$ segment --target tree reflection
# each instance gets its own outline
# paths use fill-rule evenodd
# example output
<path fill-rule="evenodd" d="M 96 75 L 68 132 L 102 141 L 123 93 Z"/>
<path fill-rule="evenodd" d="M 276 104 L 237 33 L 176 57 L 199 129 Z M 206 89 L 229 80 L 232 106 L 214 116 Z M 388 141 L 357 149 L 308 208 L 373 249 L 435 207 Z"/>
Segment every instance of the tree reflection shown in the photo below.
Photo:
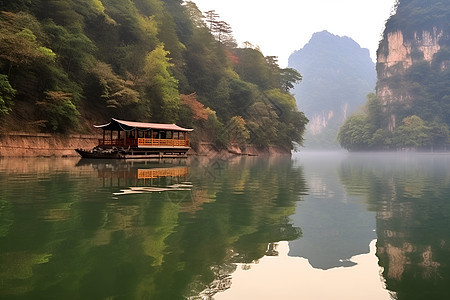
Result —
<path fill-rule="evenodd" d="M 448 283 L 450 279 L 450 227 L 449 223 L 450 211 L 449 197 L 450 193 L 450 158 L 445 155 L 395 155 L 380 154 L 373 156 L 364 155 L 355 156 L 342 163 L 340 170 L 340 178 L 350 194 L 366 194 L 369 205 L 377 214 L 377 255 L 380 259 L 379 263 L 384 269 L 383 275 L 389 290 L 396 292 L 398 299 L 439 299 L 449 294 L 450 290 Z"/>
<path fill-rule="evenodd" d="M 305 191 L 305 184 L 301 168 L 294 168 L 290 160 L 267 160 L 244 158 L 239 160 L 194 161 L 188 166 L 167 166 L 143 165 L 136 162 L 124 165 L 108 164 L 79 164 L 65 160 L 59 164 L 52 160 L 35 160 L 23 162 L 31 167 L 22 166 L 19 160 L 0 163 L 0 217 L 0 297 L 15 299 L 48 299 L 53 298 L 76 299 L 172 299 L 195 298 L 201 295 L 212 295 L 230 286 L 229 276 L 235 269 L 234 262 L 253 262 L 266 254 L 270 243 L 298 238 L 301 230 L 292 226 L 288 217 L 295 212 L 295 203 Z M 184 182 L 191 183 L 192 189 L 115 196 L 118 191 L 136 186 L 166 187 Z M 178 169 L 180 176 L 164 176 L 152 178 L 139 178 L 139 174 L 149 174 L 148 170 L 161 167 Z M 180 172 L 181 168 L 189 168 L 187 173 Z M 214 168 L 217 162 L 221 169 Z"/>

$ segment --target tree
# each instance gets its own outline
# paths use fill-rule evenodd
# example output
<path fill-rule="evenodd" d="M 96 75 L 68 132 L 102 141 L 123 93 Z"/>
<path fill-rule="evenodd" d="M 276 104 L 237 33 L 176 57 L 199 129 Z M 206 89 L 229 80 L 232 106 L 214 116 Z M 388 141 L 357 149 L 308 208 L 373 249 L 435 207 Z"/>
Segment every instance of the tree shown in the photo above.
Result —
<path fill-rule="evenodd" d="M 235 44 L 235 40 L 233 36 L 231 35 L 232 31 L 231 27 L 227 22 L 223 21 L 218 21 L 216 24 L 213 32 L 216 34 L 217 39 L 219 43 L 222 43 L 228 46 L 234 46 Z"/>
<path fill-rule="evenodd" d="M 0 117 L 8 114 L 12 109 L 13 103 L 13 99 L 16 93 L 16 90 L 12 88 L 8 80 L 8 76 L 1 74 L 0 75 Z"/>
<path fill-rule="evenodd" d="M 0 21 L 0 58 L 9 62 L 9 67 L 8 72 L 9 74 L 13 65 L 18 66 L 22 66 L 29 65 L 40 59 L 54 60 L 55 55 L 51 49 L 44 47 L 35 34 L 31 29 L 25 26 L 31 27 L 42 35 L 40 25 L 34 17 L 24 13 L 15 14 L 10 12 L 1 12 Z"/>
<path fill-rule="evenodd" d="M 132 82 L 121 79 L 118 75 L 114 73 L 110 65 L 98 61 L 92 71 L 93 79 L 91 83 L 91 93 L 95 93 L 97 97 L 104 100 L 107 108 L 117 109 L 138 104 L 140 99 L 139 93 L 135 90 Z"/>
<path fill-rule="evenodd" d="M 416 149 L 425 147 L 430 144 L 430 139 L 429 132 L 430 128 L 426 126 L 424 121 L 419 117 L 414 115 L 404 118 L 402 121 L 403 124 L 395 129 L 394 134 L 394 144 L 399 148 L 409 148 Z"/>
<path fill-rule="evenodd" d="M 377 96 L 373 93 L 371 93 L 367 95 L 367 100 L 365 106 L 365 108 L 367 112 L 367 119 L 370 124 L 375 128 L 384 128 L 385 126 L 384 121 L 384 117 L 382 105 L 380 101 Z"/>
<path fill-rule="evenodd" d="M 244 119 L 240 116 L 233 116 L 227 123 L 226 128 L 228 135 L 228 141 L 231 143 L 236 143 L 242 149 L 244 149 L 250 137 L 250 133 L 248 129 L 246 127 L 246 123 Z"/>
<path fill-rule="evenodd" d="M 435 120 L 429 124 L 430 130 L 430 132 L 429 132 L 433 150 L 439 150 L 437 149 L 446 150 L 449 145 L 450 141 L 450 132 L 448 127 L 447 124 L 437 121 L 439 120 Z"/>
<path fill-rule="evenodd" d="M 164 45 L 162 44 L 147 54 L 143 71 L 145 74 L 145 82 L 143 83 L 147 90 L 152 111 L 159 113 L 153 115 L 153 120 L 163 122 L 175 122 L 177 119 L 180 101 L 178 91 L 178 81 L 171 75 L 170 68 L 174 65 L 170 63 L 169 52 L 164 49 Z"/>
<path fill-rule="evenodd" d="M 276 86 L 273 86 L 271 79 L 272 74 L 271 70 L 271 66 L 267 64 L 267 60 L 260 51 L 250 48 L 241 48 L 235 50 L 235 54 L 238 58 L 238 63 L 235 67 L 235 70 L 239 75 L 242 80 L 255 84 L 262 90 L 266 90 L 274 87 L 278 88 L 279 81 Z"/>
<path fill-rule="evenodd" d="M 342 147 L 348 150 L 352 151 L 356 151 L 367 150 L 371 139 L 369 128 L 370 126 L 367 124 L 367 120 L 365 116 L 361 114 L 354 114 L 348 118 L 340 128 L 337 137 L 338 141 Z"/>
<path fill-rule="evenodd" d="M 79 78 L 86 75 L 95 65 L 95 54 L 97 48 L 93 41 L 86 36 L 83 32 L 73 32 L 66 29 L 65 27 L 58 25 L 51 20 L 46 20 L 44 27 L 47 32 L 50 39 L 55 48 L 55 50 L 58 55 L 59 62 L 66 72 L 69 74 L 73 73 L 73 76 Z"/>
<path fill-rule="evenodd" d="M 187 106 L 191 112 L 191 115 L 192 119 L 197 120 L 207 120 L 208 118 L 208 113 L 205 108 L 204 105 L 197 100 L 197 95 L 194 93 L 187 95 L 181 94 L 180 97 L 182 106 L 183 105 Z"/>
<path fill-rule="evenodd" d="M 220 15 L 216 13 L 215 10 L 212 10 L 205 12 L 205 17 L 204 15 L 205 20 L 208 25 L 210 32 L 213 32 L 215 28 L 215 24 L 218 22 L 217 20 L 219 16 Z"/>
<path fill-rule="evenodd" d="M 78 125 L 78 120 L 80 115 L 74 104 L 72 102 L 72 94 L 60 91 L 47 91 L 45 94 L 46 96 L 43 101 L 38 102 L 37 104 L 40 108 L 43 116 L 48 123 L 48 127 L 54 131 L 65 132 L 69 130 L 74 130 Z"/>
<path fill-rule="evenodd" d="M 249 107 L 248 111 L 248 115 L 247 126 L 250 132 L 250 142 L 260 148 L 267 148 L 271 145 L 275 145 L 279 134 L 278 130 L 280 127 L 280 123 L 278 119 L 278 116 L 274 109 L 269 105 L 265 103 L 261 102 L 256 102 Z"/>
<path fill-rule="evenodd" d="M 206 27 L 206 25 L 204 21 L 205 17 L 204 16 L 193 1 L 187 1 L 183 4 L 186 9 L 191 21 L 192 21 L 193 25 L 198 28 L 202 28 Z"/>
<path fill-rule="evenodd" d="M 288 93 L 290 89 L 294 88 L 294 85 L 302 81 L 302 76 L 297 70 L 290 68 L 285 68 L 281 70 L 280 79 L 280 83 L 282 90 L 286 93 Z"/>

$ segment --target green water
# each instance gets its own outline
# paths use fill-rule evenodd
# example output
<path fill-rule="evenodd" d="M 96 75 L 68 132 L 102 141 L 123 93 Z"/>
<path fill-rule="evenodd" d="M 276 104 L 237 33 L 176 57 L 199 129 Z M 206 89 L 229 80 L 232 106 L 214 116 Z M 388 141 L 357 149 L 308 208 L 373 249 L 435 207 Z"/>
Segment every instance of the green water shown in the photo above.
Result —
<path fill-rule="evenodd" d="M 444 299 L 450 291 L 450 155 L 376 155 L 296 154 L 292 159 L 228 158 L 213 159 L 205 157 L 169 164 L 142 162 L 89 161 L 69 158 L 0 159 L 0 299 L 272 299 L 271 291 L 281 299 L 308 299 L 327 299 L 321 290 L 335 291 L 335 296 L 350 290 L 333 288 L 333 281 L 344 278 L 346 285 L 356 291 L 359 279 L 375 291 L 394 299 Z M 259 284 L 262 296 L 253 291 L 246 291 L 254 282 Z M 312 283 L 302 287 L 302 283 L 313 280 L 321 286 L 316 289 Z M 284 288 L 277 286 L 277 279 L 282 280 Z M 375 294 L 366 289 L 367 299 Z M 351 292 L 346 299 L 358 299 Z"/>

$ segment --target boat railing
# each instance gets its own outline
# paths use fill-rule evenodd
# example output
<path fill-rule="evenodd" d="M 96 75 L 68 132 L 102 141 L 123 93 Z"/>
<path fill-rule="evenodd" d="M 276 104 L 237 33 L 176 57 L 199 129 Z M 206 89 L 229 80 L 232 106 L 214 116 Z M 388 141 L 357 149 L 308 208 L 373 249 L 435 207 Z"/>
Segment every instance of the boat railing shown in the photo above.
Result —
<path fill-rule="evenodd" d="M 189 140 L 179 139 L 165 139 L 143 138 L 139 138 L 135 139 L 133 138 L 129 138 L 125 141 L 124 139 L 117 139 L 107 140 L 99 139 L 98 145 L 102 147 L 126 147 L 130 146 L 135 147 L 143 147 L 160 146 L 183 147 L 189 147 Z"/>
<path fill-rule="evenodd" d="M 189 140 L 175 139 L 163 139 L 143 138 L 138 138 L 138 147 L 159 146 L 187 147 L 189 147 Z"/>

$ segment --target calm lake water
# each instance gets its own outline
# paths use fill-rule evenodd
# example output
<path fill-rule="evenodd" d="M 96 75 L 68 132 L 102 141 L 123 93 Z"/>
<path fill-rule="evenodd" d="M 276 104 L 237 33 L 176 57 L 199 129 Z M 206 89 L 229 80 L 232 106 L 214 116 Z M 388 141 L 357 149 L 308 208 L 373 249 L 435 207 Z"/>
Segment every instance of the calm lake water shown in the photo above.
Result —
<path fill-rule="evenodd" d="M 214 159 L 203 157 L 173 164 L 159 164 L 147 162 L 97 161 L 66 158 L 0 159 L 0 299 L 313 299 L 446 299 L 450 293 L 450 155 L 412 154 L 317 154 L 299 153 L 290 158 L 252 158 Z"/>

